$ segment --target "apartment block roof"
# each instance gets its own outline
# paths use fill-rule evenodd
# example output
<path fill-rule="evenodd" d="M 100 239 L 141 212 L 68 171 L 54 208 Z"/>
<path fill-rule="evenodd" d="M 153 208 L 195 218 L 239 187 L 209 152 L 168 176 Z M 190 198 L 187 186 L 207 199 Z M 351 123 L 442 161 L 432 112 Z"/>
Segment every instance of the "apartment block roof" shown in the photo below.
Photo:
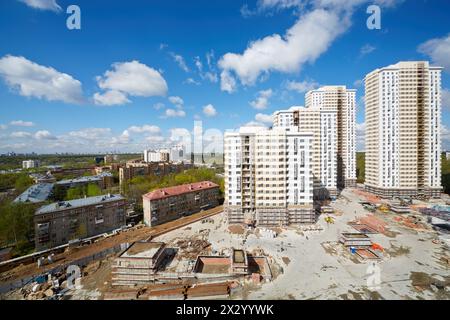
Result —
<path fill-rule="evenodd" d="M 218 185 L 212 182 L 208 181 L 203 181 L 201 182 L 195 183 L 182 185 L 160 189 L 154 191 L 146 194 L 143 197 L 148 200 L 158 200 L 170 197 L 176 196 L 193 192 L 211 189 L 219 187 Z"/>
<path fill-rule="evenodd" d="M 104 177 L 112 176 L 112 174 L 108 172 L 103 172 L 98 175 L 94 176 L 85 176 L 72 179 L 68 179 L 59 181 L 56 183 L 59 185 L 73 184 L 78 183 L 83 183 L 96 182 L 100 181 Z"/>
<path fill-rule="evenodd" d="M 41 183 L 33 185 L 29 188 L 14 200 L 15 204 L 20 202 L 25 203 L 37 203 L 46 201 L 50 196 L 51 193 L 53 189 L 54 184 L 52 183 Z"/>
<path fill-rule="evenodd" d="M 54 212 L 73 208 L 89 206 L 94 205 L 99 205 L 101 204 L 126 199 L 122 195 L 118 194 L 108 194 L 110 195 L 105 195 L 92 197 L 60 202 L 53 203 L 42 207 L 36 211 L 36 215 Z"/>

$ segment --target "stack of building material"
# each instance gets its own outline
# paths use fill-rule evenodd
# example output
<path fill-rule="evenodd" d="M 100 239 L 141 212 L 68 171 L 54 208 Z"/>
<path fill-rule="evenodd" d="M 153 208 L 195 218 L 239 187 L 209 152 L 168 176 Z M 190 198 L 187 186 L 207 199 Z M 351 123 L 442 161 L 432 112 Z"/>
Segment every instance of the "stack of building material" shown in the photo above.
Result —
<path fill-rule="evenodd" d="M 381 259 L 381 256 L 373 250 L 371 249 L 362 248 L 356 250 L 356 254 L 364 260 L 377 260 Z"/>
<path fill-rule="evenodd" d="M 106 292 L 103 297 L 103 300 L 136 300 L 137 298 L 137 291 L 135 290 L 121 290 L 123 291 Z"/>
<path fill-rule="evenodd" d="M 151 290 L 148 294 L 143 296 L 142 298 L 148 297 L 149 300 L 185 300 L 186 296 L 186 288 L 184 287 L 176 287 L 178 288 L 174 288 L 155 290 Z"/>
<path fill-rule="evenodd" d="M 373 244 L 372 243 L 370 239 L 367 235 L 359 233 L 342 233 L 340 238 L 339 241 L 343 244 L 348 247 L 369 247 Z"/>
<path fill-rule="evenodd" d="M 187 290 L 187 299 L 225 299 L 229 297 L 230 292 L 230 288 L 229 283 L 225 282 L 223 283 L 217 283 L 198 285 L 192 287 Z"/>
<path fill-rule="evenodd" d="M 364 224 L 370 227 L 380 233 L 385 233 L 387 224 L 383 221 L 379 219 L 372 215 L 368 215 L 368 216 L 361 218 L 360 218 L 358 222 L 361 224 Z"/>

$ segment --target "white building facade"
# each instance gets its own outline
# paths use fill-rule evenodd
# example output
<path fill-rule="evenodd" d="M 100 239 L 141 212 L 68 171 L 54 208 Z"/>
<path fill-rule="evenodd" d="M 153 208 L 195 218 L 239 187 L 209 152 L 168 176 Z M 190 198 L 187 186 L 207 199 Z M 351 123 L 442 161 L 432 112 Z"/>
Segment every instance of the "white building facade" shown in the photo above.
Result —
<path fill-rule="evenodd" d="M 313 203 L 312 139 L 314 134 L 307 132 L 300 132 L 296 129 L 288 130 L 281 128 L 271 130 L 261 127 L 243 127 L 237 132 L 227 132 L 224 139 L 225 167 L 225 207 L 229 223 L 245 223 L 251 221 L 263 226 L 280 226 L 315 223 L 315 218 Z"/>
<path fill-rule="evenodd" d="M 274 114 L 274 127 L 297 127 L 301 131 L 310 131 L 314 133 L 313 151 L 314 189 L 315 198 L 321 199 L 337 195 L 337 190 L 356 186 L 356 91 L 342 86 L 326 86 L 309 92 L 305 96 L 306 107 L 293 107 L 288 110 L 279 111 Z"/>
<path fill-rule="evenodd" d="M 441 142 L 440 138 L 441 122 L 441 67 L 431 67 L 427 61 L 412 61 L 399 63 L 387 67 L 375 70 L 367 75 L 365 79 L 366 99 L 366 190 L 382 196 L 412 196 L 423 195 L 433 197 L 439 197 L 441 189 Z"/>
<path fill-rule="evenodd" d="M 36 168 L 40 166 L 40 164 L 39 160 L 26 160 L 22 162 L 22 167 L 23 169 L 27 169 Z"/>
<path fill-rule="evenodd" d="M 148 150 L 144 150 L 144 162 L 150 163 L 151 162 L 162 162 L 162 155 L 160 151 Z"/>

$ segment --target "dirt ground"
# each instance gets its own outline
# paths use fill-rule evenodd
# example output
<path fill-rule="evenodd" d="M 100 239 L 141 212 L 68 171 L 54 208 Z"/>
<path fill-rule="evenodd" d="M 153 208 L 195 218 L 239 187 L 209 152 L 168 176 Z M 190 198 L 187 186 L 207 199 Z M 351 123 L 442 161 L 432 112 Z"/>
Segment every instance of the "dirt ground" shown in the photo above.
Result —
<path fill-rule="evenodd" d="M 113 237 L 107 238 L 87 246 L 82 247 L 76 250 L 67 251 L 55 257 L 56 262 L 38 269 L 36 263 L 21 265 L 15 268 L 0 274 L 0 285 L 4 285 L 9 282 L 22 278 L 44 273 L 54 268 L 59 265 L 66 265 L 73 261 L 94 255 L 107 249 L 112 248 L 124 243 L 132 243 L 137 241 L 146 239 L 163 234 L 169 231 L 215 215 L 222 212 L 223 208 L 220 206 L 213 209 L 205 211 L 158 226 L 150 228 L 146 227 L 121 233 Z"/>

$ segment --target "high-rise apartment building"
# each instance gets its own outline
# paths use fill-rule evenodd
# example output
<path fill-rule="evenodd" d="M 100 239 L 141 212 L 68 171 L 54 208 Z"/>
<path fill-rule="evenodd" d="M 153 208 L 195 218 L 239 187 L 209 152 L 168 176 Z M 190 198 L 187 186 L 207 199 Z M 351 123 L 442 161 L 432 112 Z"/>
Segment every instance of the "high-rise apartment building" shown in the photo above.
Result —
<path fill-rule="evenodd" d="M 366 179 L 365 184 L 368 191 L 384 196 L 418 195 L 439 196 L 441 189 L 441 143 L 440 139 L 441 119 L 441 67 L 431 67 L 428 62 L 418 61 L 410 62 L 400 62 L 394 65 L 375 70 L 367 75 L 365 79 L 366 119 L 366 152 L 365 169 Z"/>
<path fill-rule="evenodd" d="M 311 131 L 314 135 L 313 150 L 314 194 L 316 198 L 320 199 L 336 195 L 338 189 L 356 186 L 356 91 L 342 86 L 326 86 L 309 92 L 305 96 L 306 107 L 293 107 L 288 110 L 279 111 L 274 114 L 274 127 L 297 127 L 301 131 Z"/>
<path fill-rule="evenodd" d="M 242 127 L 238 132 L 226 132 L 224 140 L 225 174 L 225 206 L 229 223 L 242 223 L 254 220 L 258 225 L 274 226 L 309 223 L 315 223 L 315 215 L 313 205 L 312 154 L 312 144 L 313 134 L 309 132 L 300 132 L 295 127 L 288 131 L 284 128 L 269 129 L 261 127 Z"/>

